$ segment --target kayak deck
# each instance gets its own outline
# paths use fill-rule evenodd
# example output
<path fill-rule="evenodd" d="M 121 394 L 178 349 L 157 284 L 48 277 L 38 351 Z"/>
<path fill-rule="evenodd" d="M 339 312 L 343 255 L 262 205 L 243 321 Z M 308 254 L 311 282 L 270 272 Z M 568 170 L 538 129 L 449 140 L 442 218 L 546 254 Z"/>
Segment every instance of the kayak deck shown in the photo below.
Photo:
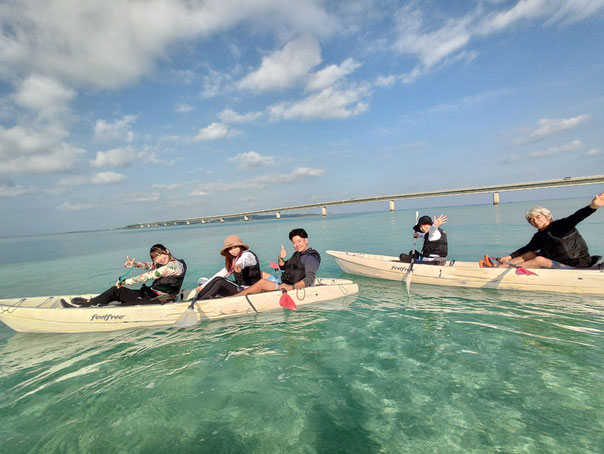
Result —
<path fill-rule="evenodd" d="M 75 296 L 91 297 L 95 295 L 76 295 L 21 298 L 0 300 L 0 320 L 16 331 L 25 332 L 68 333 L 106 331 L 143 327 L 172 326 L 187 309 L 196 289 L 190 289 L 183 292 L 183 301 L 159 305 L 124 306 L 111 304 L 101 307 L 65 308 L 60 305 L 61 298 L 69 299 Z M 237 296 L 198 301 L 194 304 L 194 311 L 199 321 L 218 319 L 281 309 L 279 302 L 282 291 L 275 291 L 243 296 Z M 358 293 L 358 286 L 350 280 L 340 279 L 318 278 L 315 286 L 288 292 L 290 296 L 298 307 L 305 305 L 352 295 Z"/>
<path fill-rule="evenodd" d="M 480 268 L 477 262 L 467 262 L 450 260 L 446 262 L 444 266 L 422 264 L 418 261 L 413 265 L 412 282 L 433 285 L 475 288 L 507 289 L 540 292 L 573 293 L 604 295 L 604 270 L 578 269 L 534 269 L 535 275 L 518 274 L 514 268 Z M 410 272 L 410 264 L 401 262 L 397 257 L 381 255 L 336 251 L 327 251 L 335 260 L 344 272 L 382 279 L 402 281 Z"/>

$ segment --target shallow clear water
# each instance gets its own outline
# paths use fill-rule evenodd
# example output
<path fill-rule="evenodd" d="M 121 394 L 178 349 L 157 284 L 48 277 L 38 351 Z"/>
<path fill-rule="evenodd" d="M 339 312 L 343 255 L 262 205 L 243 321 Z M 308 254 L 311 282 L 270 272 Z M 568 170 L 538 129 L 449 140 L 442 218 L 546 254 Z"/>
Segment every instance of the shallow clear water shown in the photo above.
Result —
<path fill-rule="evenodd" d="M 320 276 L 353 278 L 361 287 L 359 295 L 304 308 L 202 324 L 190 329 L 153 329 L 74 335 L 39 335 L 15 333 L 2 324 L 0 335 L 0 452 L 263 452 L 603 452 L 604 302 L 601 297 L 444 288 L 413 284 L 411 300 L 400 283 L 345 275 L 324 252 Z M 104 291 L 124 270 L 120 267 L 126 254 L 143 259 L 151 243 L 162 242 L 190 264 L 186 286 L 193 286 L 199 276 L 213 274 L 221 265 L 220 247 L 225 236 L 236 232 L 251 246 L 267 269 L 283 245 L 291 252 L 286 233 L 300 225 L 309 231 L 311 245 L 321 252 L 330 249 L 392 254 L 409 251 L 415 210 L 270 221 L 258 221 L 143 231 L 93 232 L 0 240 L 1 297 Z M 498 206 L 447 207 L 451 257 L 468 260 L 506 253 L 527 242 L 534 230 L 522 220 L 527 203 Z M 593 253 L 604 252 L 602 213 L 597 213 L 579 226 Z M 561 200 L 546 204 L 559 217 L 579 208 L 585 200 Z"/>

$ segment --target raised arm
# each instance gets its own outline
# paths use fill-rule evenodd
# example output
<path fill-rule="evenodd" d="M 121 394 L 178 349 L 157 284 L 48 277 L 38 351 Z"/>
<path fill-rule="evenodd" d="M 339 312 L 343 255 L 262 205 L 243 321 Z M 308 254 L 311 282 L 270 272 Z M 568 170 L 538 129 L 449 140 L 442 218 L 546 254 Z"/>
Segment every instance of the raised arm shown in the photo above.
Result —
<path fill-rule="evenodd" d="M 134 277 L 125 280 L 123 285 L 131 285 L 145 282 L 151 279 L 157 279 L 161 277 L 168 276 L 179 275 L 183 273 L 184 269 L 182 263 L 176 260 L 173 260 L 167 264 L 158 268 Z"/>
<path fill-rule="evenodd" d="M 590 207 L 593 209 L 597 209 L 602 206 L 604 205 L 604 192 L 602 192 L 594 197 L 594 198 L 591 202 Z"/>
<path fill-rule="evenodd" d="M 433 225 L 437 227 L 438 227 L 443 224 L 447 223 L 447 216 L 444 214 L 439 215 L 441 216 L 435 217 L 434 217 L 433 221 Z"/>

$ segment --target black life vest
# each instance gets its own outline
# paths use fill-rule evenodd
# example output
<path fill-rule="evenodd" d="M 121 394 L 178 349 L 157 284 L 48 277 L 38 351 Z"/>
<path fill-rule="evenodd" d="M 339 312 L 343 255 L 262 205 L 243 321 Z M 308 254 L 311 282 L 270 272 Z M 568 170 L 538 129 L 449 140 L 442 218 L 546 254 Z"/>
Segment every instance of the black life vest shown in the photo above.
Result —
<path fill-rule="evenodd" d="M 289 260 L 286 261 L 284 267 L 283 266 L 284 271 L 281 277 L 281 282 L 291 285 L 304 279 L 306 275 L 305 268 L 301 261 L 301 257 L 307 255 L 314 255 L 320 265 L 321 258 L 319 253 L 315 250 L 311 248 L 308 248 L 301 253 L 296 251 Z"/>
<path fill-rule="evenodd" d="M 168 276 L 163 276 L 155 280 L 151 286 L 151 289 L 163 293 L 174 295 L 178 294 L 182 286 L 186 272 L 187 268 L 186 264 L 183 260 L 179 259 L 175 259 L 183 265 L 183 270 L 182 274 L 178 275 Z"/>
<path fill-rule="evenodd" d="M 259 260 L 256 254 L 249 250 L 247 252 L 251 253 L 256 259 L 256 264 L 248 267 L 243 268 L 240 273 L 233 272 L 235 283 L 239 286 L 250 286 L 252 285 L 261 279 L 262 275 L 261 268 L 260 270 Z"/>
<path fill-rule="evenodd" d="M 439 227 L 436 229 L 441 233 L 441 237 L 437 240 L 433 241 L 428 241 L 428 232 L 424 236 L 424 243 L 422 251 L 422 257 L 428 257 L 431 255 L 435 255 L 439 257 L 446 257 L 448 253 L 448 246 L 447 235 L 445 231 Z"/>
<path fill-rule="evenodd" d="M 576 228 L 573 228 L 568 234 L 563 237 L 557 237 L 553 235 L 547 230 L 547 237 L 541 250 L 540 255 L 567 265 L 577 267 L 588 267 L 591 263 L 591 258 L 585 241 Z"/>

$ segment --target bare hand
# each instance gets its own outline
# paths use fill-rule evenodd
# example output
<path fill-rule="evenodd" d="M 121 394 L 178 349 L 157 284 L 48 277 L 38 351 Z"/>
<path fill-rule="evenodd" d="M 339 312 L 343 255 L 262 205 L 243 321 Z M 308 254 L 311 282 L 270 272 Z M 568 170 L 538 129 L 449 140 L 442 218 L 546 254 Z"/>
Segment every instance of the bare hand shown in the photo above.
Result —
<path fill-rule="evenodd" d="M 413 238 L 417 238 L 421 235 L 420 234 L 416 232 L 413 234 Z"/>
<path fill-rule="evenodd" d="M 596 209 L 603 206 L 604 204 L 604 192 L 603 192 L 598 195 L 595 196 L 590 205 L 592 208 Z"/>
<path fill-rule="evenodd" d="M 127 255 L 127 259 L 125 263 L 124 262 L 124 267 L 129 268 L 131 268 L 135 263 L 135 258 L 130 259 L 129 255 L 128 257 Z"/>
<path fill-rule="evenodd" d="M 282 244 L 281 247 L 281 251 L 279 257 L 283 261 L 287 254 L 287 252 Z"/>
<path fill-rule="evenodd" d="M 196 291 L 199 292 L 204 288 L 202 287 L 204 286 L 200 285 L 196 287 Z"/>
<path fill-rule="evenodd" d="M 236 273 L 240 273 L 242 269 L 241 265 L 236 265 L 233 267 L 233 271 Z"/>
<path fill-rule="evenodd" d="M 124 282 L 118 280 L 115 285 L 118 289 L 123 287 L 124 286 Z"/>
<path fill-rule="evenodd" d="M 443 214 L 442 214 L 438 217 L 434 217 L 433 225 L 437 227 L 443 224 L 447 223 L 447 216 Z"/>
<path fill-rule="evenodd" d="M 294 286 L 293 285 L 285 284 L 281 284 L 279 287 L 279 289 L 283 291 L 283 290 L 287 291 L 289 290 L 293 290 L 294 288 Z"/>

